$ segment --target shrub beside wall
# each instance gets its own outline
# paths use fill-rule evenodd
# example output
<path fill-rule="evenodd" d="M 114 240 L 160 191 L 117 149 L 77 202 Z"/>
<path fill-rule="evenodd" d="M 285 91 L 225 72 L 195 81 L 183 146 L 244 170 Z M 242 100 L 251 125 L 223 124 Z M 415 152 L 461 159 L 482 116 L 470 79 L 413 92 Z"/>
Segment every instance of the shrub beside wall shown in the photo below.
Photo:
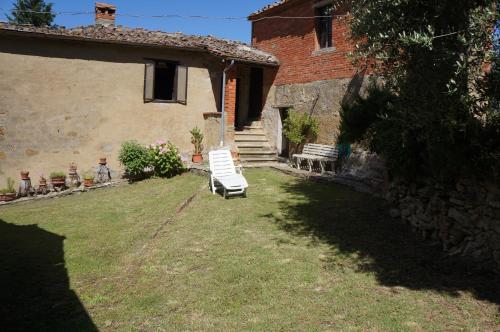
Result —
<path fill-rule="evenodd" d="M 162 177 L 172 177 L 181 173 L 186 169 L 183 164 L 177 148 L 169 142 L 159 140 L 146 147 L 135 141 L 127 141 L 122 144 L 119 156 L 119 161 L 125 169 L 126 175 L 132 178 L 144 178 L 147 170 L 152 170 L 155 176 Z"/>

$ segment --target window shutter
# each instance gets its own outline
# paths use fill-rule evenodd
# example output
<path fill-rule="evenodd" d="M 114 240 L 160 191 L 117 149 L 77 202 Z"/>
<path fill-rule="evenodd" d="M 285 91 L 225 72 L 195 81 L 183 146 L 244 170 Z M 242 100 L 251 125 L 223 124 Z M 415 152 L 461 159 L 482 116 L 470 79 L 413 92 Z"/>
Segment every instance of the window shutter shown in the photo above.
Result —
<path fill-rule="evenodd" d="M 144 86 L 144 102 L 152 102 L 154 99 L 154 86 L 155 62 L 153 61 L 146 61 L 145 65 Z"/>
<path fill-rule="evenodd" d="M 188 68 L 189 67 L 185 66 L 178 65 L 176 69 L 176 100 L 178 103 L 185 104 L 187 103 L 187 95 L 188 73 Z"/>

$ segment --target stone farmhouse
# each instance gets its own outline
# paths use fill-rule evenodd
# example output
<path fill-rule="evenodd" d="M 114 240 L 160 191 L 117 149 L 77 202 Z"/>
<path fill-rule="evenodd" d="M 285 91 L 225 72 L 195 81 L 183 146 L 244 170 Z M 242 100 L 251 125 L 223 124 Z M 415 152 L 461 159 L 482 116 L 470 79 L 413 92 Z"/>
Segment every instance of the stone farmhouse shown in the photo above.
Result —
<path fill-rule="evenodd" d="M 205 150 L 218 146 L 223 138 L 223 144 L 239 151 L 242 161 L 247 162 L 274 160 L 278 154 L 286 153 L 286 144 L 282 134 L 282 123 L 290 109 L 309 112 L 320 121 L 319 142 L 335 144 L 341 102 L 350 88 L 356 73 L 347 56 L 352 47 L 347 41 L 346 10 L 333 7 L 332 1 L 296 0 L 282 0 L 250 15 L 249 19 L 252 23 L 252 45 L 216 38 L 127 28 L 115 24 L 116 6 L 96 2 L 96 25 L 75 28 L 41 28 L 0 23 L 0 162 L 0 177 L 17 177 L 20 170 L 48 173 L 55 170 L 65 170 L 70 162 L 76 162 L 81 170 L 90 169 L 100 157 L 107 157 L 112 168 L 120 169 L 117 159 L 121 142 L 132 139 L 148 144 L 160 138 L 170 140 L 187 157 L 192 150 L 189 131 L 197 125 L 205 134 Z M 281 19 L 301 16 L 309 19 Z"/>

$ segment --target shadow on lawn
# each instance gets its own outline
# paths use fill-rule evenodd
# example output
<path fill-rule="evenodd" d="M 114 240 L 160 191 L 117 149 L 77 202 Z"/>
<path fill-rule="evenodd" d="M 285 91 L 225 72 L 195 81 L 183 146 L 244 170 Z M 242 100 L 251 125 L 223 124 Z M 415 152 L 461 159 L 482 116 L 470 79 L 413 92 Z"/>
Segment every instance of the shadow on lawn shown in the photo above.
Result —
<path fill-rule="evenodd" d="M 294 235 L 311 237 L 313 243 L 318 242 L 326 243 L 330 246 L 331 254 L 327 260 L 328 268 L 354 268 L 359 271 L 374 272 L 380 284 L 387 286 L 401 286 L 413 289 L 429 289 L 458 296 L 460 291 L 471 290 L 478 299 L 483 299 L 500 304 L 500 278 L 492 273 L 476 270 L 462 261 L 445 256 L 438 245 L 432 245 L 424 241 L 411 231 L 410 227 L 400 223 L 388 216 L 386 201 L 355 192 L 346 187 L 334 185 L 326 185 L 303 181 L 294 181 L 284 186 L 285 191 L 300 199 L 285 200 L 281 202 L 282 218 L 271 217 L 284 230 Z"/>
<path fill-rule="evenodd" d="M 20 226 L 7 223 L 0 219 L 0 318 L 2 331 L 98 331 L 75 292 L 70 289 L 69 278 L 65 267 L 63 247 L 64 237 L 46 231 L 35 225 Z"/>

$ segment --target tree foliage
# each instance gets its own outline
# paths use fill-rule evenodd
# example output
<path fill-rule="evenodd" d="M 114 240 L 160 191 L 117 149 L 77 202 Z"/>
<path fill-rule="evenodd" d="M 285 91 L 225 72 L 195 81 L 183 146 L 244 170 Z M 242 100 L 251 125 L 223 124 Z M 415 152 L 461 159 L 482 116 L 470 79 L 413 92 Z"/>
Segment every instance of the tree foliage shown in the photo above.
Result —
<path fill-rule="evenodd" d="M 412 178 L 417 174 L 427 173 L 441 179 L 452 179 L 467 174 L 481 174 L 497 176 L 500 169 L 500 132 L 498 106 L 499 59 L 495 47 L 493 30 L 499 15 L 494 0 L 350 0 L 351 16 L 350 21 L 352 38 L 357 44 L 353 55 L 356 64 L 369 66 L 374 74 L 384 80 L 386 97 L 374 96 L 358 100 L 350 110 L 344 110 L 342 116 L 342 139 L 367 140 L 372 149 L 385 157 L 392 172 Z M 353 125 L 351 118 L 356 109 L 369 110 L 361 127 Z"/>
<path fill-rule="evenodd" d="M 17 0 L 17 2 L 13 4 L 14 8 L 12 9 L 11 14 L 6 16 L 10 23 L 21 24 L 30 24 L 38 27 L 43 26 L 51 26 L 55 16 L 52 12 L 53 3 L 47 3 L 43 0 Z"/>

